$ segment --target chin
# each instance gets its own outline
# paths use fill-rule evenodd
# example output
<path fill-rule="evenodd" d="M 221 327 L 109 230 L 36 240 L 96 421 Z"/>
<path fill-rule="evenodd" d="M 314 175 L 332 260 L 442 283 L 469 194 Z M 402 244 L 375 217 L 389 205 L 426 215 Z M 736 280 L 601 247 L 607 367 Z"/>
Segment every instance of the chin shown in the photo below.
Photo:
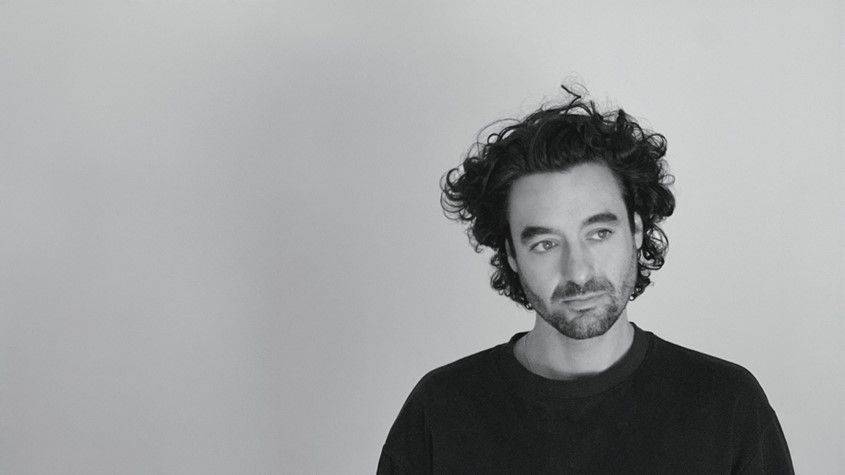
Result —
<path fill-rule="evenodd" d="M 615 312 L 608 308 L 604 308 L 600 310 L 587 312 L 570 317 L 563 313 L 555 313 L 549 318 L 543 315 L 541 315 L 549 324 L 558 330 L 563 335 L 576 340 L 583 340 L 597 337 L 603 335 L 608 332 L 618 320 L 622 312 Z"/>

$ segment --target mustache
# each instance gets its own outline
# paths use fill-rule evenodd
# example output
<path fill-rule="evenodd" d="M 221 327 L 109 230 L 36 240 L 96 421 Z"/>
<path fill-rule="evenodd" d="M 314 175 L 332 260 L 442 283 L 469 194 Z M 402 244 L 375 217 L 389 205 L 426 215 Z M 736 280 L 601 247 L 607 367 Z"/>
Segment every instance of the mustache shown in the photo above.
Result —
<path fill-rule="evenodd" d="M 615 289 L 612 283 L 605 279 L 590 279 L 582 285 L 569 281 L 555 289 L 552 295 L 552 300 L 561 300 L 570 298 L 587 293 L 606 291 L 611 292 Z"/>

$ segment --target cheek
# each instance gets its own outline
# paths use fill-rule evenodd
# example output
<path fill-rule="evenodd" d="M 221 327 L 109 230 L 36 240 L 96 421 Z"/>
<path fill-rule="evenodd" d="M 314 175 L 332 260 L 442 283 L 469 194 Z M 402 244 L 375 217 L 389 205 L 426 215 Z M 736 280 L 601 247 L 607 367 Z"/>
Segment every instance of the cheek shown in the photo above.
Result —
<path fill-rule="evenodd" d="M 630 247 L 616 249 L 612 254 L 607 256 L 606 264 L 604 268 L 607 274 L 616 278 L 624 278 L 629 272 L 632 260 L 636 260 L 636 249 L 631 247 Z"/>
<path fill-rule="evenodd" d="M 520 270 L 519 275 L 523 285 L 528 287 L 533 293 L 543 299 L 548 299 L 552 294 L 558 283 L 557 279 L 559 278 L 557 271 L 554 267 L 536 259 L 531 261 L 524 260 L 520 262 Z"/>

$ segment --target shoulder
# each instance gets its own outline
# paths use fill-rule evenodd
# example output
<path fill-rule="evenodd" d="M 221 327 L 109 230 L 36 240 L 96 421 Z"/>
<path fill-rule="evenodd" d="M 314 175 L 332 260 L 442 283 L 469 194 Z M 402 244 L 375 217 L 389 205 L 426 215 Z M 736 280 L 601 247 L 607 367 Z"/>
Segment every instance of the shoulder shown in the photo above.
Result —
<path fill-rule="evenodd" d="M 675 414 L 678 421 L 694 421 L 697 432 L 709 431 L 714 438 L 726 443 L 731 455 L 734 473 L 793 473 L 788 447 L 777 417 L 756 377 L 747 369 L 741 365 L 653 337 L 653 343 L 643 367 L 642 387 L 657 402 L 663 413 Z"/>
<path fill-rule="evenodd" d="M 470 355 L 434 369 L 425 374 L 416 384 L 402 406 L 388 438 L 388 445 L 399 444 L 404 434 L 413 433 L 425 433 L 437 425 L 437 421 L 450 420 L 452 415 L 485 399 L 496 383 L 490 380 L 496 376 L 495 361 L 497 351 L 505 344 L 501 344 Z"/>
<path fill-rule="evenodd" d="M 731 400 L 745 399 L 768 406 L 768 401 L 756 377 L 746 368 L 738 364 L 655 337 L 653 339 L 653 346 L 647 357 L 652 376 L 672 385 L 698 392 L 703 395 L 716 396 L 729 396 Z"/>
<path fill-rule="evenodd" d="M 411 398 L 424 400 L 433 398 L 437 399 L 458 394 L 466 396 L 483 390 L 497 377 L 496 366 L 497 353 L 506 345 L 500 344 L 461 358 L 452 362 L 436 368 L 423 375 L 411 393 Z"/>
<path fill-rule="evenodd" d="M 378 473 L 409 473 L 413 469 L 423 473 L 431 471 L 433 444 L 432 434 L 437 433 L 444 427 L 452 427 L 468 407 L 472 407 L 482 389 L 480 383 L 484 381 L 494 365 L 495 351 L 500 345 L 467 356 L 432 370 L 425 374 L 415 386 L 403 405 L 390 430 L 379 461 Z"/>

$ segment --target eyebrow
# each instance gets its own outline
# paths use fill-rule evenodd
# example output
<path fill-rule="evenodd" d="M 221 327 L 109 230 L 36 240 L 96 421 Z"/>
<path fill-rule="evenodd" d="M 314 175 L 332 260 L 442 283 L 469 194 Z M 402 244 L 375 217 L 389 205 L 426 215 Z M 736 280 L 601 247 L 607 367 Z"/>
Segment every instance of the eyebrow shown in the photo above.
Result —
<path fill-rule="evenodd" d="M 537 235 L 548 234 L 563 234 L 560 230 L 543 226 L 527 226 L 520 232 L 520 240 L 524 243 Z M 609 212 L 602 212 L 589 217 L 582 222 L 582 228 L 593 224 L 602 223 L 615 223 L 620 221 L 616 214 Z"/>
<path fill-rule="evenodd" d="M 588 218 L 582 223 L 582 227 L 598 223 L 614 223 L 619 221 L 619 219 L 614 213 L 608 212 L 604 212 L 592 216 Z"/>

